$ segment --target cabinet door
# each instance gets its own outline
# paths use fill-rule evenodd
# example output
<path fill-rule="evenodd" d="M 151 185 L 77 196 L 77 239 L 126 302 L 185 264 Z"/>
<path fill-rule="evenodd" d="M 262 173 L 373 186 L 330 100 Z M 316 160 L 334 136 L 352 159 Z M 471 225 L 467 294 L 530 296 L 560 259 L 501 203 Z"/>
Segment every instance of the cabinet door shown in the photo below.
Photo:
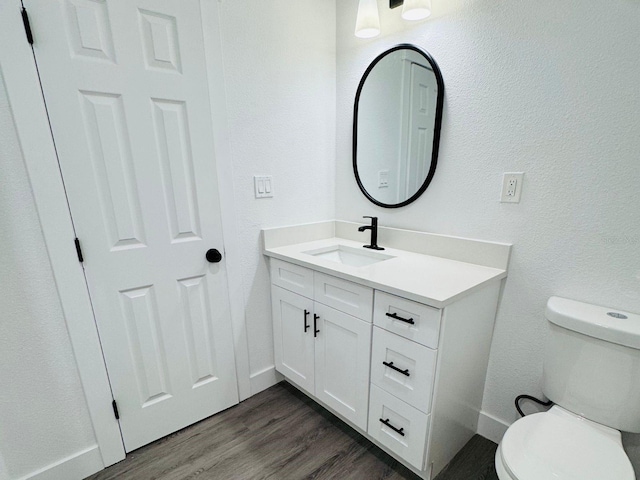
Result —
<path fill-rule="evenodd" d="M 313 302 L 309 299 L 293 293 L 276 286 L 272 286 L 272 304 L 274 328 L 274 342 L 276 369 L 290 380 L 311 394 L 314 395 L 314 340 L 313 317 Z"/>
<path fill-rule="evenodd" d="M 315 339 L 315 395 L 321 401 L 358 427 L 365 431 L 367 427 L 371 337 L 372 324 L 321 304 L 315 303 L 315 314 L 319 317 L 317 321 L 317 335 Z"/>

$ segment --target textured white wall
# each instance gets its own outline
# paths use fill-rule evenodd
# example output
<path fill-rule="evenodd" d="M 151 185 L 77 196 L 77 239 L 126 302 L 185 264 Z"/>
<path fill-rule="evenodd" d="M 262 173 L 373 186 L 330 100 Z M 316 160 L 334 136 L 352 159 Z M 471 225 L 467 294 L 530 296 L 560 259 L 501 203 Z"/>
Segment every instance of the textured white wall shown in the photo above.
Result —
<path fill-rule="evenodd" d="M 260 251 L 259 234 L 261 228 L 331 219 L 334 215 L 335 137 L 335 3 L 331 0 L 260 0 L 232 0 L 221 4 L 222 40 L 237 218 L 238 239 L 245 254 L 242 267 L 244 284 L 251 374 L 255 375 L 274 366 L 269 281 L 267 264 Z M 275 196 L 269 199 L 254 199 L 253 178 L 256 174 L 274 175 Z"/>
<path fill-rule="evenodd" d="M 25 167 L 2 77 L 0 64 L 0 479 L 18 478 L 95 444 L 92 428 L 56 289 Z"/>
<path fill-rule="evenodd" d="M 510 270 L 497 318 L 483 409 L 508 423 L 517 419 L 512 400 L 519 392 L 539 395 L 544 344 L 547 328 L 543 314 L 546 300 L 553 294 L 640 313 L 640 86 L 639 37 L 640 2 L 627 0 L 508 1 L 488 0 L 433 0 L 434 14 L 428 21 L 411 24 L 400 21 L 400 10 L 388 10 L 388 2 L 379 0 L 383 36 L 367 41 L 353 37 L 357 0 L 337 1 L 337 143 L 336 214 L 339 219 L 358 221 L 361 214 L 378 215 L 382 225 L 514 243 Z M 387 47 L 403 42 L 419 45 L 432 54 L 442 70 L 445 86 L 444 120 L 438 170 L 429 189 L 416 203 L 398 210 L 386 210 L 369 203 L 358 190 L 351 171 L 351 138 L 352 104 L 359 79 L 370 61 Z M 522 201 L 519 205 L 498 203 L 502 172 L 526 171 Z M 638 436 L 627 436 L 626 444 L 640 473 L 640 452 Z"/>

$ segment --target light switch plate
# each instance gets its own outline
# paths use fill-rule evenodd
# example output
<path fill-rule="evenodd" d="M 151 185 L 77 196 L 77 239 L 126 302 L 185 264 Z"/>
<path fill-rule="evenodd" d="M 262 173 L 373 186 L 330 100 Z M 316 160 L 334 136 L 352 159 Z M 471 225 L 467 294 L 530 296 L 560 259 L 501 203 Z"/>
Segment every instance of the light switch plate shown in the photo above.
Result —
<path fill-rule="evenodd" d="M 519 203 L 520 201 L 523 183 L 524 172 L 512 172 L 510 173 L 504 173 L 501 196 L 501 203 Z"/>
<path fill-rule="evenodd" d="M 273 176 L 254 176 L 254 180 L 255 198 L 268 198 L 273 197 Z"/>
<path fill-rule="evenodd" d="M 384 188 L 389 186 L 389 170 L 381 170 L 379 171 L 378 172 L 378 187 L 380 188 Z"/>

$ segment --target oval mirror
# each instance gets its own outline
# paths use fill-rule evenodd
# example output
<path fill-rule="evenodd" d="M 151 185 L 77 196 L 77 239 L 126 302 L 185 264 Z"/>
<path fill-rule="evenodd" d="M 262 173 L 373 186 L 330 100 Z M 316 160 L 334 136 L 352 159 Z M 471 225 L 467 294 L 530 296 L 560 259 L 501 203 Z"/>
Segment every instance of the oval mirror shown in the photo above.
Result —
<path fill-rule="evenodd" d="M 353 134 L 353 164 L 355 176 L 360 189 L 369 200 L 382 207 L 397 208 L 413 202 L 425 191 L 432 179 L 436 168 L 443 108 L 444 86 L 442 76 L 436 63 L 428 53 L 413 45 L 403 44 L 392 48 L 378 56 L 366 70 L 360 82 L 355 99 Z"/>

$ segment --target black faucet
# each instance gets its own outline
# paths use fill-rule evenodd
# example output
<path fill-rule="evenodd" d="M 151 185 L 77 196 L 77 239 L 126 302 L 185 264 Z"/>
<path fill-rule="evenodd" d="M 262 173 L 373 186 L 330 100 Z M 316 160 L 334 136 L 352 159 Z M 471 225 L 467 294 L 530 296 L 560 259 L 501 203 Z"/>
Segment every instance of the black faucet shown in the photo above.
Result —
<path fill-rule="evenodd" d="M 367 248 L 375 250 L 384 250 L 384 248 L 377 245 L 378 223 L 378 217 L 364 216 L 363 218 L 371 218 L 371 225 L 360 226 L 358 229 L 359 232 L 363 232 L 366 230 L 371 230 L 371 239 L 369 245 L 364 245 L 363 248 Z"/>

